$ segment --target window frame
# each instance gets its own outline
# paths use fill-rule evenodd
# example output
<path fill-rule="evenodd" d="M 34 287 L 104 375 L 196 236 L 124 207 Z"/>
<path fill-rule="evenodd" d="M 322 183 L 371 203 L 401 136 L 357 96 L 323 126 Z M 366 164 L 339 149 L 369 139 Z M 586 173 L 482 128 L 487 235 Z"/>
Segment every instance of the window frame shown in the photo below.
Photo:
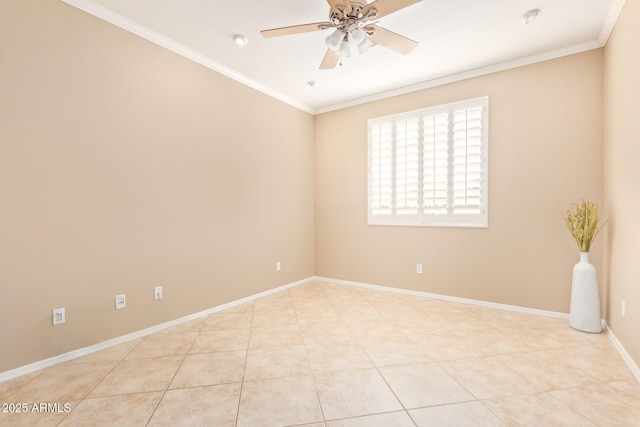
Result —
<path fill-rule="evenodd" d="M 368 139 L 367 158 L 367 185 L 368 189 L 367 202 L 368 225 L 418 226 L 435 227 L 488 228 L 488 186 L 489 117 L 489 96 L 483 96 L 470 99 L 369 119 L 367 123 Z M 453 154 L 454 140 L 454 110 L 476 108 L 481 107 L 480 127 L 480 213 L 466 214 L 453 212 L 453 186 L 455 182 L 453 176 L 454 158 Z M 425 117 L 443 114 L 444 110 L 448 113 L 447 130 L 447 195 L 446 214 L 433 214 L 425 213 L 424 196 L 424 122 Z M 399 208 L 395 198 L 398 192 L 395 173 L 397 166 L 398 144 L 396 127 L 399 120 L 419 120 L 418 145 L 418 199 L 417 214 L 400 214 L 395 211 Z M 390 125 L 394 128 L 391 144 L 391 157 L 392 171 L 391 184 L 393 200 L 390 214 L 372 214 L 372 179 L 372 126 Z"/>

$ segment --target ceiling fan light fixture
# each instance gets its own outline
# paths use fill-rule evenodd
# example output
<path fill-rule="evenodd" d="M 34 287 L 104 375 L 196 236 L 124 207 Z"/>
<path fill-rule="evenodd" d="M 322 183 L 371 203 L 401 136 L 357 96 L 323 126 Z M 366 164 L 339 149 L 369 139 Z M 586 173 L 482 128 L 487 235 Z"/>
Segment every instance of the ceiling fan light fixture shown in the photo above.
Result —
<path fill-rule="evenodd" d="M 350 45 L 348 41 L 343 41 L 340 45 L 340 57 L 343 58 L 349 58 L 351 55 L 351 49 Z"/>
<path fill-rule="evenodd" d="M 348 36 L 350 41 L 354 42 L 358 45 L 364 41 L 366 37 L 364 30 L 360 27 L 358 25 L 354 24 L 349 29 Z"/>
<path fill-rule="evenodd" d="M 326 44 L 328 48 L 336 52 L 340 50 L 341 43 L 344 39 L 344 35 L 340 29 L 336 29 L 334 32 L 325 39 Z"/>
<path fill-rule="evenodd" d="M 236 44 L 242 47 L 246 46 L 248 44 L 248 40 L 247 37 L 241 34 L 235 34 L 234 33 L 233 38 Z"/>
<path fill-rule="evenodd" d="M 532 22 L 534 20 L 541 14 L 541 10 L 539 9 L 532 9 L 522 14 L 524 15 L 521 15 L 520 19 L 523 24 L 528 24 Z"/>
<path fill-rule="evenodd" d="M 363 54 L 364 53 L 372 47 L 376 45 L 372 42 L 367 38 L 366 38 L 363 42 L 358 45 L 358 50 L 359 54 Z"/>

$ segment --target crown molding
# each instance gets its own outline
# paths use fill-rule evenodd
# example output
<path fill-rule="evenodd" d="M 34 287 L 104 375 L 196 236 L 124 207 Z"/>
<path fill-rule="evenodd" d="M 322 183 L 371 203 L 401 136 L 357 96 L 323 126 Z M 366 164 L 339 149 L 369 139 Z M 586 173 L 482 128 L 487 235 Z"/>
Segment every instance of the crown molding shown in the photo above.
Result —
<path fill-rule="evenodd" d="M 610 7 L 600 32 L 598 39 L 603 47 L 607 42 L 615 26 L 623 8 L 626 0 L 612 0 L 611 8 Z"/>
<path fill-rule="evenodd" d="M 89 0 L 61 0 L 65 3 L 132 33 L 193 61 L 221 74 L 267 95 L 308 113 L 313 113 L 313 109 L 309 106 L 282 94 L 243 75 L 194 50 L 187 47 L 173 40 L 147 28 Z"/>
<path fill-rule="evenodd" d="M 462 72 L 441 77 L 415 84 L 335 104 L 323 107 L 316 108 L 312 114 L 320 114 L 397 96 L 432 88 L 469 79 L 483 76 L 529 65 L 579 53 L 603 47 L 599 40 L 590 41 L 542 53 L 528 56 Z"/>
<path fill-rule="evenodd" d="M 501 63 L 444 76 L 438 78 L 376 94 L 318 108 L 313 110 L 314 115 L 320 114 L 359 105 L 366 103 L 440 86 L 511 69 L 575 54 L 594 49 L 601 48 L 605 46 L 615 26 L 623 8 L 626 0 L 612 0 L 612 2 L 597 39 L 590 41 L 566 47 Z"/>
<path fill-rule="evenodd" d="M 239 73 L 196 51 L 178 43 L 164 36 L 88 0 L 62 0 L 63 2 L 139 36 L 236 81 L 312 115 L 321 114 L 388 98 L 491 74 L 587 51 L 604 47 L 615 26 L 626 0 L 613 0 L 597 39 L 582 43 L 538 54 L 507 61 L 500 63 L 443 76 L 415 84 L 330 105 L 314 108 L 282 94 Z"/>

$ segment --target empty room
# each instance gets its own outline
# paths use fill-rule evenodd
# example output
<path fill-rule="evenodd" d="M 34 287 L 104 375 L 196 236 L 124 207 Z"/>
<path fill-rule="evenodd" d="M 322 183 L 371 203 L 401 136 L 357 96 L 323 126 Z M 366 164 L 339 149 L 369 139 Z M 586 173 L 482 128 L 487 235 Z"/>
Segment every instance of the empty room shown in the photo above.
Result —
<path fill-rule="evenodd" d="M 456 0 L 288 0 L 260 1 L 0 0 L 0 302 L 0 425 L 271 426 L 640 426 L 640 271 L 633 270 L 640 257 L 640 227 L 634 228 L 640 209 L 640 76 L 639 0 L 486 1 Z"/>

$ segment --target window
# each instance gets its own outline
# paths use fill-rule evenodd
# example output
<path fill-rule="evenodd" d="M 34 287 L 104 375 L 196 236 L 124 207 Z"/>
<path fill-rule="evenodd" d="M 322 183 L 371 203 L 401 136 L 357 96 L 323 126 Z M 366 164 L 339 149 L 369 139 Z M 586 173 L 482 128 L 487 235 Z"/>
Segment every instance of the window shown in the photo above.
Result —
<path fill-rule="evenodd" d="M 451 226 L 456 227 L 488 227 L 487 206 L 488 96 L 370 120 L 368 121 L 368 224 L 384 225 Z"/>

